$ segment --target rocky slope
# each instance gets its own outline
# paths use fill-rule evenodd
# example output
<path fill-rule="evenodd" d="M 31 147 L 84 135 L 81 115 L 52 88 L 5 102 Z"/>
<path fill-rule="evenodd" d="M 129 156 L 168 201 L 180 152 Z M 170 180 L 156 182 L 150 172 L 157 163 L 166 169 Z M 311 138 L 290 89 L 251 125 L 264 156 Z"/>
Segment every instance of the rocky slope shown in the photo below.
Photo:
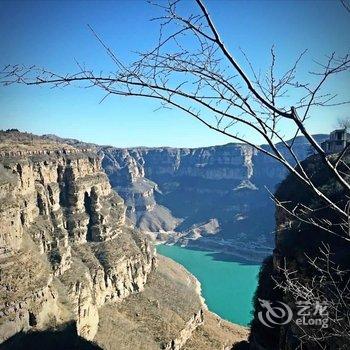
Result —
<path fill-rule="evenodd" d="M 224 321 L 218 317 L 206 310 L 200 297 L 200 286 L 197 280 L 192 276 L 180 265 L 167 258 L 159 256 L 158 267 L 156 271 L 150 275 L 148 282 L 143 293 L 136 294 L 129 298 L 123 303 L 106 306 L 101 309 L 101 316 L 103 320 L 100 324 L 96 339 L 96 343 L 107 349 L 113 349 L 114 344 L 118 343 L 118 350 L 130 349 L 141 350 L 148 350 L 159 349 L 176 350 L 180 349 L 195 350 L 199 349 L 208 350 L 229 349 L 232 344 L 247 337 L 247 329 Z M 163 320 L 171 319 L 170 323 Z"/>
<path fill-rule="evenodd" d="M 199 245 L 203 247 L 219 249 L 246 257 L 250 260 L 260 260 L 270 253 L 273 245 L 274 217 L 274 206 L 264 186 L 273 191 L 286 175 L 284 168 L 272 159 L 246 145 L 238 144 L 226 144 L 228 145 L 194 149 L 158 148 L 143 148 L 121 149 L 110 147 L 102 147 L 103 157 L 102 164 L 114 189 L 124 198 L 127 208 L 127 215 L 136 226 L 149 233 L 158 240 L 177 241 L 183 244 Z M 296 152 L 302 160 L 307 156 L 308 146 L 303 138 L 297 138 L 295 145 Z M 323 139 L 324 135 L 316 135 L 319 140 Z"/>
<path fill-rule="evenodd" d="M 206 311 L 198 290 L 198 284 L 192 276 L 179 266 L 166 259 L 161 259 L 158 269 L 153 247 L 145 236 L 133 228 L 125 217 L 125 206 L 118 194 L 112 190 L 95 149 L 65 144 L 61 141 L 15 132 L 0 132 L 0 348 L 21 348 L 24 342 L 31 344 L 38 331 L 49 330 L 42 339 L 52 342 L 47 348 L 51 348 L 54 334 L 62 336 L 66 331 L 55 332 L 57 328 L 71 324 L 81 338 L 97 341 L 96 347 L 111 349 L 135 349 L 135 334 L 147 334 L 148 348 L 177 350 L 183 347 L 205 320 Z M 222 335 L 218 323 L 212 337 L 223 346 L 234 343 L 232 338 Z M 247 335 L 239 326 L 236 341 Z"/>

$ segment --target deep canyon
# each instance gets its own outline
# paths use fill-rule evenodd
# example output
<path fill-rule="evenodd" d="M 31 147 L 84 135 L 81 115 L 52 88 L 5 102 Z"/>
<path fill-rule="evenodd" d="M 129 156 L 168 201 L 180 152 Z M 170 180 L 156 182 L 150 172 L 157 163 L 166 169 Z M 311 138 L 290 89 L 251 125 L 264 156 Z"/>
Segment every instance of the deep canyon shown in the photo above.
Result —
<path fill-rule="evenodd" d="M 152 244 L 146 235 L 133 225 L 132 221 L 125 215 L 126 208 L 122 199 L 112 188 L 101 165 L 102 157 L 98 149 L 83 144 L 77 147 L 60 140 L 12 131 L 0 133 L 0 213 L 1 217 L 0 224 L 0 348 L 8 349 L 37 348 L 38 341 L 44 348 L 82 349 L 87 346 L 106 349 L 208 349 L 229 348 L 234 343 L 247 337 L 247 330 L 222 320 L 208 310 L 202 299 L 199 282 L 182 267 L 169 259 L 156 255 Z"/>
<path fill-rule="evenodd" d="M 61 348 L 129 349 L 206 350 L 230 349 L 239 342 L 247 349 L 294 349 L 299 330 L 288 324 L 275 330 L 267 330 L 258 322 L 258 298 L 292 303 L 287 294 L 283 295 L 274 291 L 272 279 L 278 278 L 282 264 L 287 261 L 300 270 L 299 274 L 308 283 L 311 273 L 304 269 L 305 259 L 303 252 L 315 253 L 322 239 L 339 252 L 339 263 L 347 262 L 342 242 L 308 230 L 275 207 L 264 186 L 292 204 L 294 199 L 312 206 L 318 203 L 292 179 L 280 165 L 242 143 L 193 149 L 157 148 L 138 148 L 126 149 L 95 145 L 51 135 L 38 136 L 13 130 L 0 133 L 0 303 L 0 349 L 20 349 L 25 341 L 28 349 L 35 348 L 38 340 L 47 348 L 54 348 L 59 338 Z M 247 328 L 227 322 L 207 309 L 199 281 L 182 266 L 155 252 L 154 244 L 159 243 L 176 244 L 200 251 L 207 251 L 221 261 L 238 259 L 248 266 L 258 264 L 264 260 L 254 301 L 250 336 Z M 305 162 L 320 186 L 324 186 L 331 196 L 342 198 L 342 193 L 337 191 L 314 155 Z M 294 148 L 302 160 L 311 155 L 304 138 L 297 138 Z M 319 142 L 325 135 L 315 135 Z"/>
<path fill-rule="evenodd" d="M 273 250 L 275 225 L 274 214 L 275 208 L 268 191 L 273 193 L 278 185 L 285 177 L 287 173 L 283 166 L 262 153 L 255 150 L 250 146 L 241 144 L 226 144 L 228 145 L 192 149 L 184 148 L 139 148 L 123 149 L 112 147 L 100 147 L 103 157 L 102 165 L 106 172 L 112 186 L 124 200 L 127 208 L 126 214 L 135 226 L 148 233 L 156 240 L 222 251 L 247 260 L 261 262 Z M 295 140 L 294 149 L 300 160 L 305 159 L 309 153 L 309 146 L 304 138 L 300 137 Z M 314 135 L 318 141 L 324 140 L 325 135 Z"/>

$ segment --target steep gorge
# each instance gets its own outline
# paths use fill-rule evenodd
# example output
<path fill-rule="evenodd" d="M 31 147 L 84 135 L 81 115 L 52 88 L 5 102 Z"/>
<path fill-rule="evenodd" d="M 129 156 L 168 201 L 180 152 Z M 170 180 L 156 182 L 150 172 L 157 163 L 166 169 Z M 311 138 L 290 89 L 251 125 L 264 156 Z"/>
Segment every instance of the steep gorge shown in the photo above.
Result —
<path fill-rule="evenodd" d="M 77 147 L 29 134 L 0 132 L 0 348 L 20 349 L 24 340 L 20 337 L 34 335 L 41 331 L 55 330 L 62 326 L 73 323 L 78 336 L 87 340 L 92 340 L 105 349 L 161 349 L 178 350 L 185 347 L 191 349 L 188 340 L 195 336 L 196 342 L 209 341 L 207 349 L 215 349 L 217 344 L 226 347 L 246 337 L 246 331 L 241 327 L 223 323 L 207 311 L 200 294 L 198 283 L 185 269 L 167 259 L 161 258 L 157 264 L 154 248 L 145 235 L 140 233 L 125 216 L 124 201 L 112 190 L 95 148 Z M 143 337 L 135 338 L 135 332 L 148 335 L 147 339 Z M 206 324 L 206 318 L 210 325 L 210 335 Z"/>
<path fill-rule="evenodd" d="M 222 250 L 253 260 L 260 261 L 272 251 L 274 226 L 274 206 L 265 187 L 273 192 L 286 175 L 286 170 L 278 163 L 249 146 L 241 144 L 226 144 L 228 145 L 192 149 L 182 148 L 142 148 L 120 149 L 113 147 L 100 147 L 103 157 L 102 165 L 108 176 L 112 186 L 123 198 L 127 207 L 126 215 L 138 227 L 158 240 Z M 308 145 L 304 138 L 300 137 L 295 140 L 295 150 L 301 160 L 307 157 Z M 322 140 L 325 135 L 315 135 L 316 139 Z"/>
<path fill-rule="evenodd" d="M 111 190 L 107 177 L 101 169 L 99 158 L 88 150 L 61 150 L 37 151 L 18 154 L 1 155 L 2 181 L 1 188 L 1 226 L 0 230 L 1 258 L 2 313 L 0 331 L 3 340 L 21 329 L 27 329 L 33 326 L 40 329 L 49 323 L 61 322 L 70 317 L 76 318 L 78 334 L 88 339 L 93 339 L 97 331 L 98 321 L 98 308 L 110 300 L 116 300 L 124 298 L 130 294 L 142 290 L 154 263 L 153 249 L 146 240 L 131 232 L 125 225 L 125 216 L 123 202 L 119 196 Z M 73 315 L 67 315 L 65 303 L 72 304 Z"/>

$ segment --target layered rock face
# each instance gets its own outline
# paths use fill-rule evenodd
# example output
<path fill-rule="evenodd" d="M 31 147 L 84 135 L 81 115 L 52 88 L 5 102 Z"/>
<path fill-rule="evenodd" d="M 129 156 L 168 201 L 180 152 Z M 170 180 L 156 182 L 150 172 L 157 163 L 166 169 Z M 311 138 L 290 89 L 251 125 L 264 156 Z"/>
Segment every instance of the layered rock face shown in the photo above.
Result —
<path fill-rule="evenodd" d="M 97 331 L 99 319 L 99 308 L 108 302 L 121 300 L 133 293 L 143 290 L 148 275 L 154 267 L 155 261 L 153 249 L 146 239 L 125 225 L 125 208 L 122 199 L 112 190 L 107 177 L 101 168 L 100 157 L 86 149 L 75 149 L 67 145 L 45 144 L 41 143 L 35 148 L 18 140 L 15 150 L 8 150 L 8 144 L 2 144 L 0 158 L 0 343 L 20 331 L 32 329 L 43 329 L 72 320 L 76 322 L 78 334 L 87 339 L 93 339 Z"/>
<path fill-rule="evenodd" d="M 182 267 L 168 259 L 161 257 L 157 261 L 154 248 L 145 235 L 131 225 L 125 215 L 126 207 L 117 193 L 112 190 L 95 147 L 89 148 L 77 142 L 74 147 L 55 137 L 39 137 L 35 135 L 0 131 L 0 348 L 9 349 L 35 349 L 40 345 L 44 348 L 77 349 L 145 350 L 166 349 L 170 350 L 195 349 L 211 350 L 229 348 L 236 342 L 247 338 L 247 329 L 223 321 L 208 311 L 200 294 L 200 286 L 197 280 Z"/>
<path fill-rule="evenodd" d="M 126 202 L 128 210 L 128 214 L 138 226 L 150 231 L 172 231 L 181 224 L 182 232 L 202 220 L 204 224 L 212 218 L 206 213 L 201 212 L 204 208 L 213 209 L 213 204 L 210 198 L 225 198 L 241 190 L 253 191 L 257 189 L 250 181 L 253 175 L 253 159 L 256 154 L 250 147 L 239 145 L 229 145 L 198 149 L 175 149 L 171 148 L 149 149 L 144 148 L 125 150 L 127 149 L 104 148 L 103 166 L 110 179 L 112 186 L 117 189 Z M 149 217 L 159 219 L 153 221 L 153 226 L 148 225 Z M 240 203 L 235 203 L 239 212 Z M 164 215 L 164 211 L 168 209 L 168 216 Z M 159 225 L 155 226 L 156 221 Z"/>
<path fill-rule="evenodd" d="M 273 245 L 274 217 L 274 206 L 265 187 L 266 186 L 273 192 L 277 184 L 282 181 L 286 174 L 285 169 L 275 161 L 249 146 L 240 144 L 227 144 L 229 145 L 193 149 L 159 148 L 145 148 L 119 149 L 112 147 L 100 148 L 104 155 L 102 163 L 113 187 L 124 198 L 127 208 L 127 216 L 142 230 L 151 233 L 156 239 L 222 249 L 229 252 L 246 257 L 251 260 L 259 260 L 269 254 Z M 303 138 L 297 138 L 294 147 L 301 160 L 308 154 L 308 146 Z M 323 139 L 321 134 L 317 139 Z"/>

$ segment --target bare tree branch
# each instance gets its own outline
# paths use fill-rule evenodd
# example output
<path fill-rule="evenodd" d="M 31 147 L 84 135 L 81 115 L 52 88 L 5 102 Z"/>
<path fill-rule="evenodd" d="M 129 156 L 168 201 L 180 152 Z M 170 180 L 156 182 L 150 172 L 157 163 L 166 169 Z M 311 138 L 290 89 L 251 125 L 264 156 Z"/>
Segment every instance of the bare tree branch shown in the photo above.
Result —
<path fill-rule="evenodd" d="M 246 54 L 242 51 L 252 72 L 253 81 L 225 45 L 202 0 L 194 0 L 198 6 L 198 13 L 182 15 L 179 0 L 153 4 L 164 13 L 152 20 L 160 23 L 159 37 L 155 47 L 146 52 L 137 53 L 138 59 L 128 65 L 124 64 L 90 25 L 89 29 L 115 66 L 115 72 L 96 74 L 93 70 L 85 68 L 77 62 L 78 72 L 70 74 L 61 74 L 33 66 L 7 65 L 0 74 L 0 80 L 5 86 L 16 83 L 30 85 L 48 85 L 52 87 L 65 87 L 72 84 L 81 84 L 87 88 L 96 87 L 103 91 L 102 103 L 107 97 L 115 95 L 141 97 L 159 101 L 162 108 L 175 108 L 194 118 L 207 127 L 239 142 L 245 143 L 282 164 L 287 170 L 298 178 L 322 203 L 330 208 L 345 222 L 349 222 L 349 213 L 343 203 L 336 203 L 321 189 L 316 185 L 312 177 L 304 167 L 294 149 L 294 144 L 298 135 L 303 135 L 330 173 L 343 188 L 345 195 L 350 196 L 350 169 L 344 160 L 347 150 L 343 151 L 336 160 L 325 153 L 307 129 L 305 122 L 310 116 L 310 112 L 315 106 L 323 107 L 348 103 L 348 100 L 338 100 L 337 95 L 324 91 L 325 84 L 332 77 L 350 71 L 350 55 L 339 57 L 334 53 L 330 55 L 325 63 L 316 62 L 318 70 L 310 73 L 319 81 L 313 86 L 308 82 L 301 82 L 296 79 L 297 68 L 307 50 L 301 53 L 284 73 L 276 74 L 277 56 L 275 48 L 271 47 L 271 63 L 268 71 L 263 79 L 256 71 Z M 331 234 L 339 234 L 325 222 L 317 220 L 310 215 L 306 218 L 297 210 L 292 213 Z M 288 127 L 294 136 L 290 142 L 280 129 L 281 122 L 288 123 Z M 288 97 L 289 91 L 303 94 L 292 104 Z M 257 140 L 258 135 L 269 147 L 261 147 Z M 344 237 L 348 242 L 349 236 L 345 233 Z M 247 131 L 247 137 L 241 133 Z"/>

